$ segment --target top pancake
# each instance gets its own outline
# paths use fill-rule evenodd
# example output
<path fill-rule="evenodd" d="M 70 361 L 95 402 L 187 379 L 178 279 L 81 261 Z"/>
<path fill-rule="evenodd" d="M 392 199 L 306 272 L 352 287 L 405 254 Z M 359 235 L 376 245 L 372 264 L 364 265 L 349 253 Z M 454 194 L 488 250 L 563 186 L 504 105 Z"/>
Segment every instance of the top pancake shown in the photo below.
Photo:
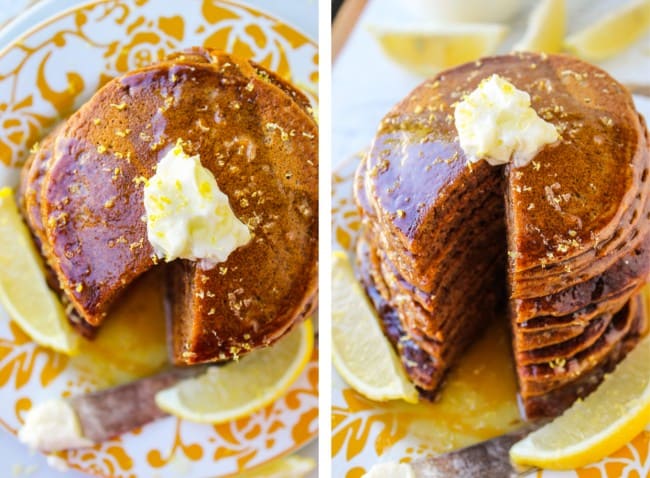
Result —
<path fill-rule="evenodd" d="M 516 205 L 509 236 L 513 274 L 537 267 L 541 272 L 548 262 L 561 262 L 593 250 L 595 243 L 612 237 L 620 225 L 622 217 L 634 201 L 644 174 L 644 153 L 643 128 L 628 92 L 608 75 L 596 67 L 567 56 L 557 55 L 513 54 L 485 59 L 450 70 L 422 84 L 388 114 L 381 124 L 370 154 L 366 188 L 374 210 L 385 230 L 391 234 L 395 248 L 401 248 L 405 256 L 412 256 L 411 264 L 427 264 L 435 259 L 430 256 L 432 231 L 440 229 L 442 220 L 447 220 L 476 175 L 497 174 L 480 172 L 485 168 L 497 169 L 481 162 L 470 168 L 459 144 L 453 119 L 454 103 L 477 87 L 482 79 L 497 73 L 530 95 L 532 106 L 541 117 L 555 125 L 561 133 L 562 140 L 546 147 L 525 167 L 513 169 L 509 179 L 510 201 Z M 424 289 L 431 287 L 421 270 L 407 278 Z M 623 240 L 627 236 L 624 224 L 619 234 Z M 639 222 L 640 213 L 633 220 Z"/>
<path fill-rule="evenodd" d="M 180 319 L 200 322 L 202 334 L 217 336 L 222 331 L 230 336 L 218 336 L 213 348 L 199 357 L 189 357 L 195 361 L 227 359 L 242 351 L 272 342 L 288 329 L 311 301 L 316 289 L 318 232 L 317 228 L 318 128 L 308 112 L 308 101 L 282 80 L 250 62 L 220 53 L 196 50 L 130 73 L 108 83 L 69 119 L 54 141 L 53 155 L 41 189 L 42 215 L 52 263 L 64 290 L 85 320 L 94 325 L 101 323 L 111 305 L 131 282 L 158 262 L 147 239 L 143 194 L 144 182 L 153 175 L 160 159 L 180 138 L 188 155 L 200 154 L 202 165 L 212 172 L 238 218 L 249 226 L 254 238 L 213 269 L 195 268 L 179 281 L 199 284 L 193 292 L 201 298 L 201 308 Z"/>

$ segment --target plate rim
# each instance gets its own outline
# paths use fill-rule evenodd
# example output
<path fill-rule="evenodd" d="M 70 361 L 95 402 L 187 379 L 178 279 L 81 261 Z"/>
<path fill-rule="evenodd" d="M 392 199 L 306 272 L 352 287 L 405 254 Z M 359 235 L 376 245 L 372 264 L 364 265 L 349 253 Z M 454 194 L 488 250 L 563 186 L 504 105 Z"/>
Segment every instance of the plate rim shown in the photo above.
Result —
<path fill-rule="evenodd" d="M 17 43 L 33 33 L 80 8 L 84 8 L 112 1 L 113 0 L 42 0 L 28 7 L 28 8 L 10 21 L 0 29 L 0 44 L 5 44 L 0 50 L 0 59 Z M 302 35 L 318 50 L 320 45 L 314 39 L 301 28 L 294 25 L 277 15 L 269 12 L 265 9 L 254 6 L 240 0 L 217 0 L 222 2 L 251 9 L 262 14 L 268 18 L 288 26 Z M 22 27 L 22 23 L 35 22 L 30 26 Z M 49 13 L 49 8 L 55 9 L 53 13 Z M 57 2 L 66 6 L 58 7 Z M 33 21 L 32 16 L 39 17 Z"/>

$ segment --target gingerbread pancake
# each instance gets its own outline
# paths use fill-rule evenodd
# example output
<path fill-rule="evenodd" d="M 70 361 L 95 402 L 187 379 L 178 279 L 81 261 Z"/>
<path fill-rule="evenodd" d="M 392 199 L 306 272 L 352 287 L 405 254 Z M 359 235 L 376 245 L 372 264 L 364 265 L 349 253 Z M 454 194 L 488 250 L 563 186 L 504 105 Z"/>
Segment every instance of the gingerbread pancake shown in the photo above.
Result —
<path fill-rule="evenodd" d="M 271 344 L 313 308 L 317 286 L 318 132 L 305 97 L 287 83 L 252 63 L 220 52 L 195 49 L 110 81 L 65 123 L 53 142 L 51 157 L 40 190 L 41 215 L 48 247 L 45 251 L 66 295 L 88 324 L 100 325 L 112 305 L 138 276 L 159 264 L 147 239 L 143 196 L 144 182 L 153 175 L 160 159 L 180 138 L 188 155 L 200 155 L 202 165 L 213 173 L 221 190 L 227 195 L 234 214 L 249 227 L 254 239 L 234 251 L 227 260 L 212 268 L 182 260 L 169 267 L 173 358 L 176 363 L 195 363 L 230 359 L 258 347 Z"/>
<path fill-rule="evenodd" d="M 593 388 L 584 383 L 594 383 L 624 356 L 645 330 L 645 312 L 636 306 L 635 296 L 650 272 L 650 186 L 649 182 L 650 154 L 646 128 L 626 89 L 599 68 L 567 56 L 520 53 L 484 59 L 446 71 L 420 85 L 383 119 L 368 156 L 358 170 L 354 188 L 367 232 L 364 237 L 371 256 L 376 258 L 374 288 L 379 274 L 385 286 L 383 298 L 398 314 L 405 337 L 438 361 L 432 379 L 415 382 L 422 388 L 433 392 L 439 384 L 440 369 L 447 370 L 462 352 L 463 347 L 487 325 L 501 302 L 492 298 L 507 291 L 522 402 L 529 415 L 554 415 Z M 530 95 L 532 107 L 540 117 L 554 125 L 562 139 L 541 149 L 527 166 L 490 166 L 485 160 L 470 165 L 460 144 L 454 121 L 454 104 L 495 73 Z M 508 271 L 507 282 L 499 273 L 499 260 Z"/>

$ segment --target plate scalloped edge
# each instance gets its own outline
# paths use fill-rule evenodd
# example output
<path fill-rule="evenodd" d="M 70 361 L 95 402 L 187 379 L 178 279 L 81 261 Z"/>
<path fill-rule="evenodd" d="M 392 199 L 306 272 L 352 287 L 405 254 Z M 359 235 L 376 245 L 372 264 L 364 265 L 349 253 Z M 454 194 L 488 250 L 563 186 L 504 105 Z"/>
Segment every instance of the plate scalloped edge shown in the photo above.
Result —
<path fill-rule="evenodd" d="M 316 45 L 302 33 L 271 16 L 248 6 L 227 0 L 205 0 L 201 2 L 166 2 L 162 0 L 101 0 L 74 7 L 58 14 L 30 30 L 0 52 L 0 119 L 4 128 L 0 134 L 0 185 L 16 185 L 18 169 L 32 144 L 59 119 L 75 109 L 109 78 L 151 62 L 169 51 L 191 45 L 208 45 L 251 57 L 305 89 L 312 102 L 317 103 L 318 53 Z M 213 426 L 195 424 L 169 417 L 91 449 L 66 452 L 60 455 L 70 467 L 99 476 L 128 477 L 231 474 L 258 466 L 272 459 L 291 452 L 317 436 L 318 398 L 318 370 L 316 353 L 300 378 L 283 398 L 252 416 L 225 425 Z M 0 308 L 0 403 L 9 404 L 0 408 L 0 424 L 14 434 L 33 403 L 48 396 L 65 396 L 93 388 L 89 380 L 70 369 L 67 358 L 35 346 Z"/>

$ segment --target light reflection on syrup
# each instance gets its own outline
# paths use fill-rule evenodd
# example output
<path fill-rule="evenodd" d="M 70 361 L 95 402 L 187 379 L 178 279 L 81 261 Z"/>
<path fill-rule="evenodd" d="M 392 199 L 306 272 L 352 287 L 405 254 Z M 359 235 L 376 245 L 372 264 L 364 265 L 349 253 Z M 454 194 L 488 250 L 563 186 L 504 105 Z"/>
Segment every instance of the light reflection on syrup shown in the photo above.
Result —
<path fill-rule="evenodd" d="M 164 278 L 157 270 L 146 274 L 132 285 L 114 307 L 93 341 L 83 340 L 80 354 L 71 359 L 71 364 L 99 389 L 126 383 L 155 373 L 168 364 L 166 340 L 166 328 L 164 306 Z"/>
<path fill-rule="evenodd" d="M 430 453 L 442 453 L 473 444 L 518 428 L 522 423 L 517 403 L 517 384 L 511 350 L 508 326 L 504 317 L 489 328 L 478 341 L 471 346 L 452 370 L 442 387 L 439 399 L 434 403 L 409 404 L 402 401 L 381 403 L 373 402 L 355 394 L 355 399 L 363 404 L 362 408 L 378 412 L 388 412 L 397 416 L 393 426 L 399 428 L 391 435 L 404 435 L 421 444 L 421 450 Z"/>

